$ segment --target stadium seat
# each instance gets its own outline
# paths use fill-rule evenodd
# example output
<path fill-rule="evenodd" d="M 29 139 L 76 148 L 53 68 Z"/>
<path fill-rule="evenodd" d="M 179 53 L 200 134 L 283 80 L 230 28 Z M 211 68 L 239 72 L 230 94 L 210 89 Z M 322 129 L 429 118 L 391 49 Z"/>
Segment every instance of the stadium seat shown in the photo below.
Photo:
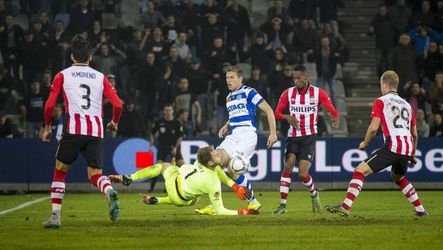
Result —
<path fill-rule="evenodd" d="M 120 19 L 120 26 L 122 27 L 126 27 L 130 26 L 135 27 L 139 25 L 140 21 L 140 15 L 135 13 L 122 13 L 122 15 Z"/>
<path fill-rule="evenodd" d="M 26 31 L 27 29 L 28 31 L 29 25 L 29 24 L 27 16 L 23 14 L 16 16 L 14 18 L 15 25 L 16 24 L 22 28 L 22 29 Z"/>
<path fill-rule="evenodd" d="M 340 97 L 344 97 L 342 98 L 346 97 L 346 95 L 343 82 L 342 81 L 337 79 L 336 81 L 336 85 L 335 94 L 337 98 Z"/>
<path fill-rule="evenodd" d="M 102 16 L 102 25 L 103 29 L 113 30 L 117 29 L 120 21 L 116 16 L 115 14 L 111 13 L 103 13 Z"/>

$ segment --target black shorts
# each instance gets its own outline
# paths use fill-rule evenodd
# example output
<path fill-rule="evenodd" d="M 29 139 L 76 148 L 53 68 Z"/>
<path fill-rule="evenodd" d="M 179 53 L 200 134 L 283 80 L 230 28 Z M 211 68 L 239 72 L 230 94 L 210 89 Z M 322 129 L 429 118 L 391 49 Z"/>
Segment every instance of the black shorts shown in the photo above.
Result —
<path fill-rule="evenodd" d="M 290 154 L 294 154 L 296 157 L 297 161 L 304 160 L 308 160 L 306 161 L 312 162 L 314 158 L 317 135 L 315 134 L 313 135 L 309 135 L 301 137 L 288 137 L 287 140 L 286 146 L 285 155 Z"/>
<path fill-rule="evenodd" d="M 166 162 L 171 161 L 172 157 L 171 153 L 173 146 L 169 147 L 158 147 L 157 152 L 157 160 L 162 160 L 160 161 Z M 176 153 L 175 158 L 176 161 L 183 160 L 183 157 L 181 153 L 181 150 L 180 145 L 177 149 Z M 171 158 L 168 158 L 169 157 Z"/>
<path fill-rule="evenodd" d="M 56 155 L 56 159 L 65 164 L 71 165 L 77 158 L 79 151 L 86 160 L 89 167 L 100 169 L 102 168 L 103 157 L 102 142 L 101 138 L 82 135 L 63 134 L 62 138 L 59 143 L 57 148 Z"/>
<path fill-rule="evenodd" d="M 410 161 L 410 156 L 405 155 L 401 155 L 391 152 L 388 147 L 389 143 L 385 143 L 385 145 L 370 155 L 364 161 L 371 169 L 375 173 L 380 171 L 392 165 L 392 169 L 391 172 L 397 175 L 405 175 L 407 171 L 408 165 L 409 159 Z"/>

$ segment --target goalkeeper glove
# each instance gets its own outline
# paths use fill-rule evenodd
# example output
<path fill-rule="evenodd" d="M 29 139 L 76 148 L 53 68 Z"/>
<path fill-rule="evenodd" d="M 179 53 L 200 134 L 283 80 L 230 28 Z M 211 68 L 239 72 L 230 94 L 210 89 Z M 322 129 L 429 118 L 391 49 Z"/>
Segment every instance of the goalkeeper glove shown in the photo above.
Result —
<path fill-rule="evenodd" d="M 238 209 L 237 211 L 239 216 L 240 215 L 258 215 L 259 213 L 259 211 L 258 210 L 250 209 Z"/>
<path fill-rule="evenodd" d="M 249 189 L 245 188 L 247 187 L 240 186 L 236 183 L 234 183 L 231 187 L 237 194 L 240 200 L 248 199 L 247 200 L 251 199 L 252 195 Z"/>

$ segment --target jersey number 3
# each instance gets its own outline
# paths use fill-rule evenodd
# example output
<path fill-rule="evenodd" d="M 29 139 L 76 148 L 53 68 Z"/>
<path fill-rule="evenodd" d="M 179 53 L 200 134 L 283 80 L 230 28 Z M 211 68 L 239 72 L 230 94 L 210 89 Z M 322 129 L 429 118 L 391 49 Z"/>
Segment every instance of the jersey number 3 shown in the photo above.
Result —
<path fill-rule="evenodd" d="M 87 110 L 88 109 L 89 109 L 91 104 L 90 95 L 90 88 L 89 86 L 85 84 L 81 84 L 80 87 L 80 88 L 84 88 L 86 90 L 86 94 L 84 95 L 82 95 L 82 99 L 85 99 L 86 101 L 86 105 L 81 105 L 82 108 Z"/>
<path fill-rule="evenodd" d="M 401 110 L 396 106 L 392 106 L 392 111 L 396 114 L 393 120 L 393 124 L 395 128 L 404 128 L 403 124 L 397 120 L 401 119 L 400 118 L 404 121 L 405 121 L 405 125 L 408 130 L 409 130 L 409 113 L 407 109 L 403 107 Z"/>

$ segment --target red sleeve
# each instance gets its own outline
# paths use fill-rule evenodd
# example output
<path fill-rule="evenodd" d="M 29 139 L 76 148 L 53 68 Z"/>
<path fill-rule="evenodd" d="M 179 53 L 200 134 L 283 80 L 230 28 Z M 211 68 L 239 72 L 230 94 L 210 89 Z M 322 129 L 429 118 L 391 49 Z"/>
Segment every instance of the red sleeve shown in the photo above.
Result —
<path fill-rule="evenodd" d="M 416 121 L 415 114 L 413 110 L 411 110 L 412 117 L 411 120 L 411 128 L 415 126 L 416 126 Z"/>
<path fill-rule="evenodd" d="M 319 88 L 319 104 L 322 104 L 328 111 L 333 117 L 338 117 L 340 114 L 335 108 L 333 105 L 331 100 L 327 92 L 322 89 Z"/>
<path fill-rule="evenodd" d="M 118 97 L 116 89 L 113 87 L 106 76 L 105 75 L 103 80 L 104 88 L 103 94 L 106 99 L 108 99 L 113 106 L 113 114 L 112 121 L 116 124 L 118 124 L 121 116 L 122 110 L 122 103 L 119 97 Z"/>
<path fill-rule="evenodd" d="M 277 108 L 276 109 L 275 114 L 275 118 L 278 120 L 282 120 L 283 118 L 284 113 L 288 106 L 288 90 L 286 89 L 282 94 L 280 97 Z"/>
<path fill-rule="evenodd" d="M 384 104 L 380 99 L 376 99 L 373 105 L 371 114 L 371 118 L 376 117 L 377 117 L 383 120 L 383 112 Z"/>
<path fill-rule="evenodd" d="M 54 78 L 52 85 L 51 84 L 50 94 L 47 101 L 46 102 L 44 112 L 44 121 L 46 126 L 47 126 L 51 125 L 52 119 L 52 114 L 58 97 L 61 89 L 63 85 L 64 78 L 62 73 L 58 73 Z"/>

